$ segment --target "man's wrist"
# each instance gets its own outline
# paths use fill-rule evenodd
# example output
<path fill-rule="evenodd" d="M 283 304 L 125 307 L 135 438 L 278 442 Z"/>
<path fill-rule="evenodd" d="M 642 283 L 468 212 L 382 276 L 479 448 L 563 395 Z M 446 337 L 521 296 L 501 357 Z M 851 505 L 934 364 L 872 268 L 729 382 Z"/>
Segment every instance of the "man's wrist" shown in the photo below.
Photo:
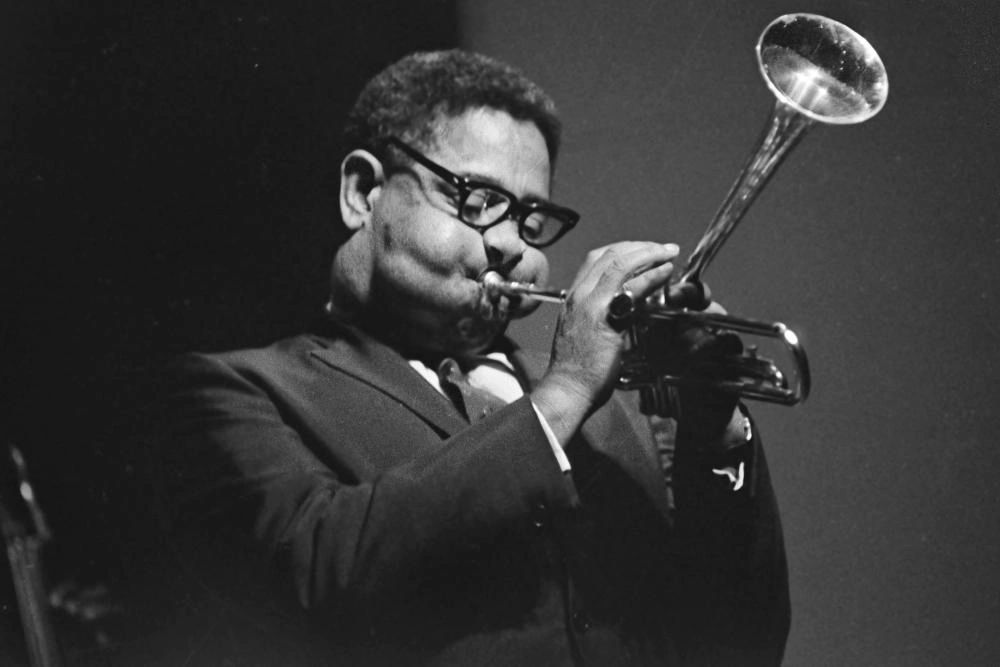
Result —
<path fill-rule="evenodd" d="M 561 447 L 565 447 L 585 420 L 592 408 L 592 401 L 577 387 L 571 382 L 565 382 L 556 377 L 545 377 L 531 393 L 530 397 L 533 404 L 543 417 Z"/>

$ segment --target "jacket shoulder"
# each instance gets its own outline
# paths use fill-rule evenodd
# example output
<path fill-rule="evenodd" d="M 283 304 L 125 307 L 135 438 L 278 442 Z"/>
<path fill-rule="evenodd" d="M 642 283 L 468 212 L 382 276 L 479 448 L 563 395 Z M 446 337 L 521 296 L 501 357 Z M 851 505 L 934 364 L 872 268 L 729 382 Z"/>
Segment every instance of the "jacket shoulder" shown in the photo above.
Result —
<path fill-rule="evenodd" d="M 329 348 L 334 342 L 313 335 L 303 334 L 279 340 L 266 346 L 222 351 L 204 352 L 190 352 L 176 357 L 170 365 L 170 374 L 175 376 L 215 371 L 223 373 L 234 373 L 249 379 L 276 377 L 295 372 L 310 365 L 309 359 L 313 352 Z"/>

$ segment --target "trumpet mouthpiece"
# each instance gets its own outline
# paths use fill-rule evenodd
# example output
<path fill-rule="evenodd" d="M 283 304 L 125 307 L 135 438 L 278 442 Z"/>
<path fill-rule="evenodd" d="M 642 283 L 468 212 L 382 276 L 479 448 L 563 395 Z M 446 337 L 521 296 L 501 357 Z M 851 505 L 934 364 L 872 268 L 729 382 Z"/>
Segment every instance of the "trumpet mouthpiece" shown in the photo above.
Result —
<path fill-rule="evenodd" d="M 496 271 L 487 271 L 481 276 L 479 281 L 488 297 L 494 299 L 503 296 L 514 296 L 525 297 L 552 303 L 560 303 L 564 301 L 566 296 L 565 290 L 551 290 L 540 288 L 531 283 L 504 280 Z"/>

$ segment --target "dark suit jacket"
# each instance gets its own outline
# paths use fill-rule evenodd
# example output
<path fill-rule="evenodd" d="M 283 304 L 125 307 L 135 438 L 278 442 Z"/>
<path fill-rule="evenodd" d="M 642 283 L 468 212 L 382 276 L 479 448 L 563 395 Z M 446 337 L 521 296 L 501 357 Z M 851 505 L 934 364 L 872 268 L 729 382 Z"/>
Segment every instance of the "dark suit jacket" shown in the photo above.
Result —
<path fill-rule="evenodd" d="M 748 487 L 735 493 L 687 443 L 678 443 L 674 476 L 676 512 L 668 510 L 666 488 L 649 441 L 615 400 L 596 413 L 568 450 L 573 474 L 562 474 L 528 399 L 520 399 L 473 426 L 393 350 L 352 330 L 339 328 L 284 340 L 268 348 L 186 357 L 174 379 L 155 455 L 164 533 L 184 576 L 170 584 L 176 608 L 169 624 L 183 635 L 170 643 L 189 664 L 334 664 L 363 665 L 776 664 L 780 661 L 789 621 L 786 568 L 776 507 L 758 440 L 743 454 L 750 467 Z M 533 376 L 522 354 L 511 355 L 528 384 Z"/>

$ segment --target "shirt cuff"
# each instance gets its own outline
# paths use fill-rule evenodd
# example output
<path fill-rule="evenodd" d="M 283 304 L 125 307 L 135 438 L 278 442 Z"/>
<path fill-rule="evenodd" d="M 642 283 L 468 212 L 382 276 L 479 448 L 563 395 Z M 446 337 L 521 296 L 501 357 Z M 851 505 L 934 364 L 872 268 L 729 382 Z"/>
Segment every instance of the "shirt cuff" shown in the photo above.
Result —
<path fill-rule="evenodd" d="M 571 471 L 571 465 L 568 458 L 547 421 L 536 405 L 532 402 L 531 404 L 537 416 L 543 431 L 547 438 L 553 453 L 559 465 L 562 472 L 566 473 Z"/>
<path fill-rule="evenodd" d="M 745 462 L 742 458 L 731 465 L 724 466 L 717 468 L 712 468 L 712 473 L 727 478 L 732 487 L 732 491 L 739 491 L 744 487 L 745 481 Z M 737 444 L 729 446 L 733 450 L 743 444 L 750 443 L 753 439 L 753 433 L 750 419 L 740 409 L 740 417 L 743 434 L 742 441 Z"/>

